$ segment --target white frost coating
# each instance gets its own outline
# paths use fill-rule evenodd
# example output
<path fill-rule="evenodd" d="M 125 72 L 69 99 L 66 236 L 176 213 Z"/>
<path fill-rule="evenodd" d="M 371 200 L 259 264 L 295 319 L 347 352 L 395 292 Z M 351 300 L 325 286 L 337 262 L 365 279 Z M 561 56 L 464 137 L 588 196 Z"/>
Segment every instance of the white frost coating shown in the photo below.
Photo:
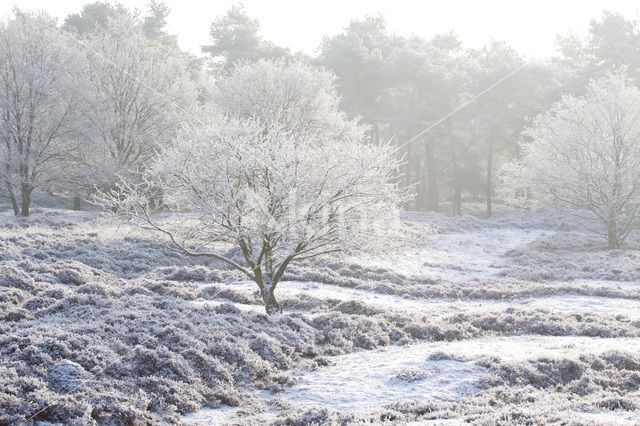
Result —
<path fill-rule="evenodd" d="M 640 300 L 616 298 L 587 296 L 573 295 L 544 297 L 528 300 L 523 306 L 535 308 L 545 308 L 553 311 L 583 313 L 592 313 L 614 315 L 622 315 L 634 320 L 640 320 Z"/>
<path fill-rule="evenodd" d="M 535 125 L 527 131 L 530 141 L 522 145 L 522 153 L 518 160 L 504 167 L 501 188 L 504 197 L 518 204 L 544 203 L 586 218 L 597 218 L 601 226 L 592 230 L 607 237 L 609 249 L 619 249 L 629 234 L 640 225 L 640 181 L 637 176 L 640 163 L 640 91 L 628 82 L 624 74 L 609 74 L 589 82 L 583 97 L 565 96 L 546 113 L 537 119 Z"/>
<path fill-rule="evenodd" d="M 434 317 L 446 314 L 496 309 L 508 306 L 508 302 L 489 300 L 472 300 L 432 299 L 418 298 L 412 299 L 390 294 L 383 294 L 372 291 L 348 288 L 324 283 L 295 281 L 282 281 L 278 288 L 280 296 L 296 297 L 304 294 L 321 299 L 334 299 L 342 301 L 359 301 L 375 307 L 430 315 Z M 250 281 L 239 283 L 230 284 L 230 288 L 252 291 L 256 288 Z"/>
<path fill-rule="evenodd" d="M 553 232 L 534 229 L 525 230 L 513 228 L 487 228 L 479 231 L 470 232 L 441 234 L 430 236 L 419 245 L 411 248 L 401 255 L 390 257 L 372 257 L 360 259 L 364 266 L 387 268 L 397 273 L 412 277 L 439 279 L 446 283 L 477 281 L 495 277 L 503 268 L 507 266 L 503 255 L 510 250 L 523 247 L 539 238 L 547 236 Z"/>
<path fill-rule="evenodd" d="M 459 313 L 478 313 L 484 311 L 502 310 L 508 307 L 530 309 L 548 309 L 554 311 L 584 313 L 595 313 L 609 315 L 623 315 L 633 320 L 640 320 L 640 300 L 592 296 L 574 295 L 558 295 L 546 297 L 509 300 L 490 300 L 484 299 L 458 300 L 439 298 L 428 299 L 424 298 L 406 298 L 401 296 L 377 293 L 373 291 L 348 288 L 322 283 L 294 281 L 282 281 L 279 287 L 280 296 L 296 297 L 304 294 L 321 299 L 335 299 L 343 301 L 359 301 L 375 307 L 409 312 L 427 315 L 434 319 L 447 315 Z M 231 288 L 253 291 L 255 286 L 252 282 L 247 281 L 242 283 L 231 284 Z M 241 309 L 250 305 L 236 305 Z"/>
<path fill-rule="evenodd" d="M 233 416 L 238 409 L 237 407 L 223 406 L 215 409 L 205 408 L 197 412 L 184 415 L 181 419 L 181 423 L 194 425 L 195 424 L 200 424 L 219 425 L 230 421 Z"/>
<path fill-rule="evenodd" d="M 627 412 L 618 410 L 613 412 L 604 410 L 600 411 L 588 412 L 572 411 L 568 411 L 574 421 L 582 423 L 593 423 L 603 425 L 614 425 L 619 426 L 630 425 L 638 425 L 640 417 L 640 412 L 636 410 Z"/>
<path fill-rule="evenodd" d="M 515 361 L 542 358 L 576 357 L 582 354 L 597 354 L 623 348 L 627 352 L 640 353 L 640 338 L 597 338 L 577 336 L 524 336 L 482 338 L 450 342 L 433 342 L 401 347 L 391 347 L 380 350 L 364 351 L 333 357 L 335 365 L 323 368 L 299 378 L 299 383 L 280 394 L 271 394 L 306 408 L 316 406 L 345 411 L 357 411 L 379 408 L 389 403 L 414 399 L 456 400 L 477 391 L 475 384 L 486 370 L 472 363 L 478 358 L 486 356 L 497 357 L 505 361 Z M 185 417 L 185 421 L 192 420 L 208 424 L 222 424 L 233 421 L 237 408 L 224 407 L 216 410 L 206 409 Z M 469 361 L 445 360 L 428 360 L 429 356 L 434 353 L 457 354 L 465 357 Z M 423 370 L 423 380 L 407 381 L 396 377 L 407 371 Z M 611 415 L 604 413 L 584 413 L 584 419 L 610 421 Z M 267 394 L 263 392 L 262 397 L 267 398 Z"/>
<path fill-rule="evenodd" d="M 628 352 L 640 353 L 640 338 L 603 338 L 579 336 L 553 336 L 521 335 L 474 339 L 453 342 L 431 343 L 410 346 L 411 350 L 425 353 L 431 350 L 454 354 L 460 354 L 466 357 L 473 358 L 481 356 L 496 356 L 504 360 L 520 360 L 533 359 L 541 357 L 551 357 L 576 356 L 580 354 L 598 354 L 608 351 L 623 349 Z"/>
<path fill-rule="evenodd" d="M 132 171 L 142 167 L 153 158 L 157 149 L 167 145 L 175 136 L 178 126 L 195 120 L 198 88 L 189 69 L 189 58 L 176 52 L 168 54 L 166 46 L 137 32 L 136 17 L 126 14 L 116 14 L 110 21 L 110 31 L 88 34 L 82 49 L 87 56 L 87 72 L 88 82 L 83 99 L 86 105 L 84 112 L 88 124 L 83 136 L 90 148 L 85 148 L 81 165 L 83 174 L 82 185 L 90 191 L 94 184 L 101 188 L 109 188 L 121 178 L 130 177 Z"/>
<path fill-rule="evenodd" d="M 55 20 L 44 13 L 20 13 L 14 18 L 0 21 L 0 115 L 0 185 L 2 192 L 22 199 L 22 216 L 29 216 L 29 206 L 33 190 L 42 188 L 54 181 L 63 181 L 68 178 L 69 153 L 77 149 L 76 136 L 79 131 L 78 120 L 81 105 L 82 75 L 74 72 L 74 68 L 82 68 L 83 64 L 78 53 L 64 36 L 51 28 L 56 26 Z"/>
<path fill-rule="evenodd" d="M 569 282 L 572 284 L 577 284 L 590 287 L 597 288 L 608 287 L 615 288 L 619 288 L 623 290 L 627 290 L 631 291 L 636 290 L 640 290 L 640 282 L 636 281 L 625 282 L 619 281 L 604 280 L 594 279 L 577 279 Z"/>
<path fill-rule="evenodd" d="M 214 308 L 221 305 L 231 303 L 227 300 L 204 300 L 201 299 L 190 302 L 197 306 L 202 306 L 210 308 Z M 233 305 L 240 310 L 246 312 L 263 313 L 265 309 L 261 306 L 255 305 L 251 305 L 239 303 L 233 303 Z"/>
<path fill-rule="evenodd" d="M 477 377 L 486 370 L 470 363 L 453 360 L 443 360 L 431 361 L 425 359 L 425 351 L 413 351 L 408 348 L 394 348 L 388 351 L 372 352 L 361 352 L 337 358 L 338 365 L 325 368 L 304 377 L 301 382 L 282 394 L 283 398 L 287 399 L 304 407 L 318 406 L 345 411 L 355 411 L 379 408 L 385 404 L 397 401 L 420 399 L 455 400 L 477 391 L 475 384 Z M 424 375 L 422 380 L 409 381 L 398 378 L 406 369 L 422 371 Z"/>
<path fill-rule="evenodd" d="M 640 338 L 624 338 L 610 339 L 570 336 L 559 337 L 547 336 L 519 336 L 475 339 L 452 342 L 419 344 L 406 347 L 394 347 L 373 351 L 363 351 L 333 358 L 337 365 L 318 370 L 303 377 L 299 383 L 283 393 L 282 397 L 303 406 L 321 405 L 328 408 L 351 411 L 377 408 L 391 402 L 415 399 L 455 400 L 476 391 L 474 384 L 485 370 L 469 362 L 450 360 L 427 360 L 430 354 L 441 352 L 455 354 L 473 359 L 482 356 L 497 356 L 504 360 L 522 360 L 546 357 L 576 356 L 580 354 L 595 354 L 623 348 L 627 351 L 640 353 Z M 406 368 L 420 368 L 427 374 L 425 380 L 408 383 L 393 378 Z"/>
<path fill-rule="evenodd" d="M 346 116 L 340 108 L 333 75 L 299 62 L 292 63 L 260 61 L 256 64 L 237 67 L 231 76 L 222 81 L 213 97 L 220 114 L 212 114 L 203 126 L 182 129 L 170 145 L 164 147 L 135 180 L 121 182 L 116 190 L 100 195 L 101 203 L 128 217 L 133 223 L 151 231 L 166 248 L 188 256 L 214 258 L 226 263 L 244 274 L 260 287 L 268 314 L 280 310 L 274 294 L 277 285 L 290 263 L 319 255 L 365 248 L 373 250 L 393 239 L 399 226 L 399 206 L 410 194 L 397 184 L 398 155 L 393 144 L 374 145 L 365 143 L 366 128 Z M 235 259 L 217 250 L 219 242 L 230 244 L 239 250 L 242 256 Z M 162 187 L 162 201 L 152 194 Z M 155 214 L 160 206 L 165 211 L 164 215 Z"/>

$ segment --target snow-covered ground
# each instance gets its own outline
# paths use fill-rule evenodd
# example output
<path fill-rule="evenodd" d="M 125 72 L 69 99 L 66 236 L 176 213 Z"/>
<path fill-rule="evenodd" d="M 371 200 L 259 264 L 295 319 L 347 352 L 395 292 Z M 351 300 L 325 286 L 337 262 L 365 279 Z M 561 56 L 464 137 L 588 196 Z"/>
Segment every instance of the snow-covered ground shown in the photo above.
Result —
<path fill-rule="evenodd" d="M 348 288 L 317 282 L 284 281 L 279 284 L 278 291 L 280 297 L 285 296 L 292 297 L 307 295 L 322 299 L 333 299 L 343 301 L 356 301 L 363 302 L 369 305 L 387 310 L 397 310 L 427 315 L 434 319 L 455 313 L 466 313 L 501 310 L 507 307 L 530 308 L 535 308 L 578 313 L 596 313 L 622 315 L 634 320 L 640 320 L 640 300 L 619 298 L 578 295 L 558 295 L 534 298 L 529 297 L 520 299 L 508 300 L 424 298 L 411 298 L 388 294 L 377 293 L 373 291 Z M 229 284 L 230 288 L 248 293 L 255 292 L 257 288 L 255 283 L 248 281 Z M 236 304 L 241 309 L 250 310 L 263 309 L 254 305 Z M 197 300 L 193 303 L 222 304 L 224 300 L 212 301 Z"/>
<path fill-rule="evenodd" d="M 264 392 L 258 394 L 263 398 L 282 398 L 304 408 L 319 406 L 345 412 L 371 410 L 392 402 L 433 399 L 447 401 L 457 400 L 481 390 L 477 385 L 480 378 L 487 373 L 486 369 L 473 362 L 484 357 L 498 357 L 505 361 L 534 360 L 540 358 L 573 358 L 585 354 L 595 355 L 620 349 L 640 354 L 640 338 L 621 338 L 613 339 L 578 336 L 547 336 L 526 335 L 522 336 L 482 338 L 450 342 L 432 342 L 401 347 L 393 347 L 372 351 L 363 351 L 335 357 L 332 365 L 300 376 L 297 384 L 278 395 Z M 207 409 L 184 417 L 187 422 L 201 422 L 213 424 L 241 422 L 237 415 L 238 409 L 225 407 L 218 410 Z M 600 413 L 598 418 L 605 419 L 607 414 Z M 591 417 L 597 414 L 588 413 Z"/>
<path fill-rule="evenodd" d="M 528 300 L 523 304 L 529 307 L 546 309 L 554 311 L 559 311 L 579 313 L 599 313 L 609 315 L 622 315 L 636 321 L 640 321 L 640 300 L 591 296 L 573 295 L 542 297 Z"/>
<path fill-rule="evenodd" d="M 305 406 L 319 405 L 339 410 L 354 411 L 370 409 L 396 401 L 423 399 L 455 400 L 480 390 L 475 385 L 477 380 L 487 370 L 471 362 L 481 357 L 499 356 L 502 360 L 522 360 L 552 357 L 574 356 L 586 353 L 595 354 L 622 348 L 640 354 L 640 338 L 620 339 L 608 339 L 573 336 L 550 337 L 546 336 L 516 336 L 507 337 L 474 339 L 452 342 L 438 342 L 413 345 L 406 347 L 394 347 L 368 352 L 363 351 L 336 357 L 334 365 L 302 376 L 299 383 L 282 393 L 281 397 Z M 440 353 L 450 354 L 464 359 L 430 359 L 431 355 Z"/>
<path fill-rule="evenodd" d="M 375 423 L 385 419 L 407 424 L 476 422 L 501 424 L 550 422 L 584 424 L 640 424 L 640 257 L 637 249 L 612 252 L 570 245 L 583 240 L 594 241 L 590 234 L 538 217 L 505 217 L 490 221 L 470 217 L 412 214 L 413 223 L 426 224 L 422 236 L 402 251 L 373 256 L 359 254 L 344 260 L 304 264 L 279 284 L 276 293 L 286 313 L 267 319 L 254 283 L 240 280 L 212 265 L 162 252 L 139 230 L 122 228 L 100 213 L 73 213 L 43 209 L 27 220 L 8 217 L 0 226 L 1 285 L 0 356 L 10 361 L 0 364 L 0 407 L 16 419 L 24 417 L 54 400 L 57 408 L 42 412 L 40 421 L 88 420 L 87 412 L 107 423 L 119 418 L 194 424 L 290 424 Z M 84 405 L 75 407 L 55 380 L 57 368 L 97 382 L 76 396 Z"/>
<path fill-rule="evenodd" d="M 401 297 L 397 295 L 377 293 L 373 291 L 347 288 L 329 284 L 315 282 L 283 281 L 278 285 L 278 294 L 281 298 L 284 296 L 294 298 L 298 296 L 307 295 L 322 299 L 333 299 L 346 302 L 351 301 L 360 301 L 372 306 L 388 310 L 396 310 L 429 315 L 435 317 L 445 313 L 489 310 L 498 306 L 505 306 L 505 302 L 490 300 L 454 300 L 438 298 L 426 299 Z M 229 284 L 230 288 L 244 291 L 248 293 L 256 291 L 257 287 L 255 283 L 248 281 Z"/>
<path fill-rule="evenodd" d="M 504 228 L 487 228 L 482 230 L 451 233 L 433 235 L 401 253 L 395 253 L 381 257 L 377 256 L 362 259 L 362 264 L 371 267 L 382 267 L 406 276 L 440 281 L 445 284 L 460 282 L 478 282 L 495 277 L 506 265 L 503 255 L 510 250 L 525 246 L 538 238 L 552 236 L 554 232 L 536 229 Z"/>
<path fill-rule="evenodd" d="M 575 359 L 585 355 L 597 355 L 610 351 L 624 350 L 640 356 L 640 338 L 605 338 L 581 336 L 558 336 L 519 335 L 488 337 L 446 342 L 431 342 L 342 355 L 332 358 L 332 365 L 310 372 L 303 372 L 297 377 L 298 383 L 279 394 L 258 393 L 259 398 L 285 400 L 302 408 L 321 407 L 342 412 L 373 410 L 394 402 L 417 400 L 457 400 L 482 390 L 477 385 L 487 370 L 476 362 L 482 358 L 491 357 L 506 361 L 532 361 L 540 358 Z M 499 280 L 509 266 L 507 252 L 525 248 L 534 241 L 554 238 L 556 231 L 547 229 L 528 229 L 514 226 L 510 228 L 486 228 L 471 232 L 457 232 L 431 235 L 405 251 L 389 256 L 351 259 L 367 268 L 384 268 L 404 277 L 434 281 L 447 285 L 454 283 L 482 285 L 486 282 Z M 581 294 L 557 294 L 541 297 L 527 297 L 504 300 L 427 298 L 412 298 L 315 282 L 286 281 L 279 284 L 279 297 L 307 295 L 322 299 L 334 299 L 342 301 L 357 301 L 389 311 L 406 311 L 436 320 L 444 315 L 477 313 L 484 311 L 503 311 L 508 308 L 528 309 L 577 314 L 597 314 L 624 317 L 632 321 L 640 321 L 640 300 L 636 298 L 601 297 Z M 638 412 L 616 415 L 600 410 L 590 412 L 572 411 L 569 417 L 589 423 L 638 423 L 640 419 Z M 184 418 L 190 422 L 219 423 L 243 423 L 237 415 L 239 409 L 226 408 L 222 410 L 206 410 Z M 558 282 L 554 285 L 575 284 L 586 288 L 638 290 L 639 281 L 624 282 L 609 280 L 579 280 L 573 283 Z M 236 283 L 235 288 L 254 292 L 254 283 Z"/>

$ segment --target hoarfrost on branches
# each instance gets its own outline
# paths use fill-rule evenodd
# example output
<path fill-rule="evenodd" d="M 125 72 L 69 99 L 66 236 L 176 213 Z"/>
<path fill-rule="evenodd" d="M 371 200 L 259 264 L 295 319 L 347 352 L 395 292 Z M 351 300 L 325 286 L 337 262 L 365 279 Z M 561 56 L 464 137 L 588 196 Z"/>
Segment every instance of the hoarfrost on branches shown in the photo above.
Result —
<path fill-rule="evenodd" d="M 536 126 L 529 132 L 534 140 L 524 146 L 522 158 L 504 169 L 503 178 L 506 185 L 505 192 L 518 202 L 527 201 L 545 202 L 580 216 L 587 212 L 594 216 L 604 225 L 610 249 L 619 248 L 631 231 L 640 224 L 640 118 L 640 92 L 637 88 L 627 85 L 624 76 L 612 74 L 604 78 L 590 83 L 585 96 L 581 97 L 566 96 L 546 114 L 539 119 Z"/>
<path fill-rule="evenodd" d="M 346 119 L 338 108 L 338 101 L 330 75 L 305 65 L 263 61 L 255 65 L 244 66 L 220 86 L 228 96 L 217 96 L 221 113 L 213 118 L 209 126 L 183 129 L 173 144 L 158 155 L 141 175 L 142 184 L 123 182 L 118 190 L 104 196 L 103 201 L 112 204 L 119 213 L 129 215 L 136 223 L 165 235 L 164 246 L 190 256 L 209 256 L 225 262 L 242 272 L 259 286 L 268 314 L 281 310 L 273 292 L 291 262 L 321 255 L 365 247 L 373 248 L 395 234 L 395 227 L 399 225 L 398 206 L 405 199 L 406 191 L 399 188 L 395 180 L 398 162 L 394 147 L 388 144 L 375 145 L 363 143 L 365 129 Z M 235 257 L 221 254 L 214 243 L 229 242 L 239 249 L 240 255 Z M 154 214 L 158 206 L 180 215 Z M 152 194 L 158 191 L 163 195 L 161 203 Z"/>
<path fill-rule="evenodd" d="M 82 87 L 81 79 L 74 81 L 72 69 L 80 64 L 79 57 L 65 38 L 57 31 L 55 21 L 45 14 L 25 13 L 18 10 L 15 17 L 0 26 L 0 121 L 0 183 L 9 194 L 15 215 L 29 216 L 32 192 L 37 188 L 50 184 L 64 174 L 65 166 L 77 151 L 76 133 L 77 115 L 80 98 L 78 89 Z M 21 196 L 21 206 L 18 206 L 17 194 Z"/>
<path fill-rule="evenodd" d="M 84 179 L 90 188 L 94 185 L 109 188 L 121 177 L 142 166 L 152 158 L 158 146 L 164 146 L 174 137 L 180 125 L 191 117 L 194 111 L 198 94 L 195 82 L 190 78 L 189 61 L 187 55 L 146 37 L 139 27 L 140 23 L 130 16 L 124 14 L 110 20 L 108 28 L 85 36 L 82 45 L 88 58 L 86 71 L 90 81 L 90 88 L 84 96 L 86 128 L 83 137 L 92 148 L 83 150 L 83 165 L 89 170 Z"/>

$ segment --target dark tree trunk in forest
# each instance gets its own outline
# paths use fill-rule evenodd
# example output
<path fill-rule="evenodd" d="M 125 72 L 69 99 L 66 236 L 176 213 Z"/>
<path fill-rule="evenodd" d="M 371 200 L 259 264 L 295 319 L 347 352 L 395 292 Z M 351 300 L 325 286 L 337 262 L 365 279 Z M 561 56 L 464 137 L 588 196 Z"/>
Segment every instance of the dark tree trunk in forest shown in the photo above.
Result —
<path fill-rule="evenodd" d="M 15 217 L 20 215 L 20 211 L 17 199 L 11 188 L 9 188 L 10 199 L 12 206 Z"/>
<path fill-rule="evenodd" d="M 451 124 L 451 120 L 447 120 L 447 126 L 451 155 L 451 159 L 453 171 L 452 176 L 452 182 L 454 191 L 452 212 L 453 216 L 461 215 L 461 182 L 460 169 L 455 144 L 455 138 Z"/>
<path fill-rule="evenodd" d="M 377 120 L 372 123 L 371 130 L 371 142 L 375 144 L 379 143 L 380 137 L 380 133 Z"/>
<path fill-rule="evenodd" d="M 425 138 L 426 158 L 426 181 L 427 186 L 426 203 L 426 207 L 428 211 L 439 211 L 438 178 L 438 168 L 436 162 L 434 141 Z"/>
<path fill-rule="evenodd" d="M 77 196 L 74 196 L 73 199 L 73 210 L 76 211 L 81 211 L 82 207 L 82 201 L 81 197 Z"/>
<path fill-rule="evenodd" d="M 404 174 L 403 176 L 405 188 L 411 185 L 411 169 L 412 171 L 411 162 L 411 154 L 412 150 L 411 147 L 411 143 L 409 143 L 406 147 L 407 151 L 406 152 L 406 161 L 403 167 L 404 167 Z"/>
<path fill-rule="evenodd" d="M 21 209 L 21 217 L 28 217 L 30 214 L 31 193 L 33 188 L 26 184 L 22 184 L 21 189 L 22 202 Z"/>
<path fill-rule="evenodd" d="M 454 189 L 453 210 L 453 216 L 460 216 L 461 214 L 461 203 L 462 205 L 461 196 L 461 190 L 458 184 L 457 183 Z"/>
<path fill-rule="evenodd" d="M 411 179 L 411 175 L 412 169 L 411 165 L 412 153 L 412 145 L 410 142 L 407 146 L 406 163 L 406 170 L 404 178 L 405 180 L 405 187 L 409 187 L 412 184 Z"/>
<path fill-rule="evenodd" d="M 618 235 L 617 224 L 615 218 L 611 218 L 609 221 L 607 228 L 608 228 L 608 249 L 612 250 L 614 249 L 618 249 L 619 247 Z"/>
<path fill-rule="evenodd" d="M 416 206 L 416 210 L 424 210 L 426 203 L 426 192 L 427 192 L 425 180 L 425 168 L 423 165 L 422 159 L 417 153 L 413 155 L 416 157 L 413 162 L 414 168 L 415 168 L 414 173 L 413 181 L 410 183 L 412 184 L 417 182 Z"/>
<path fill-rule="evenodd" d="M 488 142 L 487 170 L 486 173 L 486 213 L 488 219 L 492 216 L 492 179 L 493 157 L 493 142 L 491 137 Z"/>

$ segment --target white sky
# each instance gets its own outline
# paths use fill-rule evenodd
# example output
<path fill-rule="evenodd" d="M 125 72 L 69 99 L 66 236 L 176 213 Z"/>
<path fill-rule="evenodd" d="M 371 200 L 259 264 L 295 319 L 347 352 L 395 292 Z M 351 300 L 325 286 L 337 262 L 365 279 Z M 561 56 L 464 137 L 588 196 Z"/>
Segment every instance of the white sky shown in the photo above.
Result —
<path fill-rule="evenodd" d="M 403 35 L 414 34 L 427 37 L 454 29 L 467 47 L 479 47 L 492 39 L 507 41 L 524 55 L 530 57 L 548 56 L 554 52 L 555 34 L 566 34 L 570 30 L 584 35 L 591 19 L 599 17 L 604 9 L 621 12 L 629 18 L 640 18 L 640 2 L 631 0 L 585 0 L 581 1 L 545 0 L 532 1 L 500 0 L 321 0 L 243 0 L 249 15 L 260 20 L 264 38 L 282 46 L 314 54 L 323 36 L 338 33 L 352 20 L 379 13 L 385 14 L 391 31 Z M 224 13 L 237 0 L 165 0 L 172 10 L 169 20 L 170 31 L 178 35 L 181 46 L 195 53 L 199 52 L 199 47 L 208 43 L 209 23 L 217 16 Z M 24 10 L 45 10 L 62 21 L 66 15 L 79 11 L 86 0 L 1 0 L 0 15 L 8 15 L 14 4 Z M 146 9 L 147 0 L 122 1 L 132 8 Z"/>

